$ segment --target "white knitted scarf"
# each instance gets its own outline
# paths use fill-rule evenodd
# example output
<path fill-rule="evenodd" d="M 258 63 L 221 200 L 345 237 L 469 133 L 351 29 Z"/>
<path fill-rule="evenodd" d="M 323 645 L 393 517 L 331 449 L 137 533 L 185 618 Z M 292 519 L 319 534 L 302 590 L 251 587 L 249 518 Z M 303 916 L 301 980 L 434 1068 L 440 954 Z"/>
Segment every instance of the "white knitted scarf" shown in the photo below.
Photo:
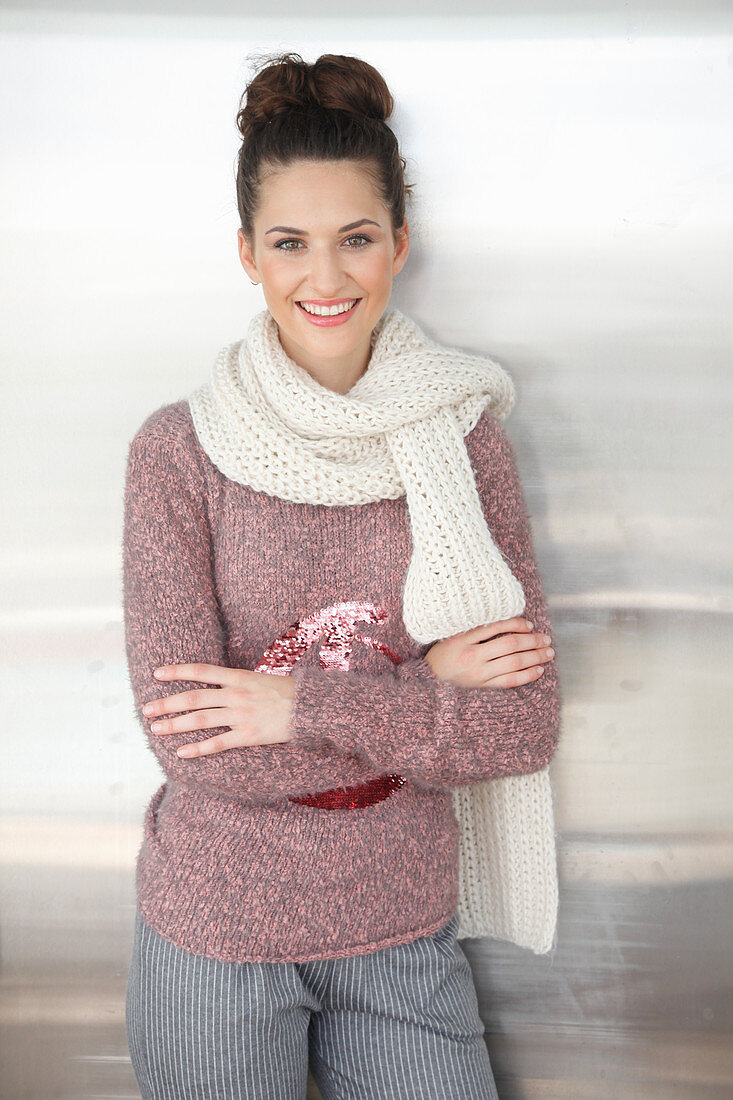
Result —
<path fill-rule="evenodd" d="M 511 378 L 497 362 L 431 341 L 412 320 L 396 308 L 385 312 L 373 331 L 368 368 L 345 395 L 328 390 L 284 353 L 275 320 L 267 308 L 251 318 L 246 337 L 221 349 L 208 382 L 188 397 L 195 430 L 205 452 L 225 476 L 254 489 L 295 502 L 331 505 L 358 504 L 407 496 L 413 547 L 403 594 L 403 617 L 407 633 L 418 643 L 431 643 L 482 625 L 522 614 L 525 594 L 495 544 L 486 523 L 464 439 L 486 406 L 500 422 L 510 414 L 515 395 Z M 544 954 L 551 949 L 555 934 L 558 898 L 554 819 L 548 767 L 529 775 L 504 777 L 452 790 L 452 800 L 459 826 L 459 938 L 489 935 Z"/>

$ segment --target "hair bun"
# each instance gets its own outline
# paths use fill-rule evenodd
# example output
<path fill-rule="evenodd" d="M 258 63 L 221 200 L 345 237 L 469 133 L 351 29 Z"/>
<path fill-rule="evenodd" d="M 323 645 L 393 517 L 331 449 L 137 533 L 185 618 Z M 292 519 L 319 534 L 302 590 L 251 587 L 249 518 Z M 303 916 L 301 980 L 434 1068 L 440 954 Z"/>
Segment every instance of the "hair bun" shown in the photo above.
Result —
<path fill-rule="evenodd" d="M 270 176 L 302 160 L 351 163 L 357 165 L 368 179 L 376 196 L 388 210 L 395 242 L 405 223 L 405 202 L 413 187 L 404 181 L 406 162 L 399 150 L 398 139 L 388 121 L 395 105 L 385 79 L 378 70 L 359 57 L 326 53 L 310 64 L 297 53 L 289 52 L 275 55 L 249 54 L 248 59 L 255 69 L 240 98 L 235 122 L 243 138 L 237 154 L 236 182 L 237 202 L 242 231 L 248 242 L 255 242 L 255 220 Z"/>
<path fill-rule="evenodd" d="M 265 125 L 286 111 L 307 111 L 314 108 L 346 112 L 364 119 L 387 122 L 394 108 L 393 98 L 383 77 L 375 68 L 360 58 L 346 55 L 322 54 L 313 64 L 306 62 L 298 53 L 289 52 L 262 59 L 257 72 L 245 90 L 246 106 L 242 106 L 237 116 L 237 126 L 243 137 L 248 138 L 254 128 Z"/>

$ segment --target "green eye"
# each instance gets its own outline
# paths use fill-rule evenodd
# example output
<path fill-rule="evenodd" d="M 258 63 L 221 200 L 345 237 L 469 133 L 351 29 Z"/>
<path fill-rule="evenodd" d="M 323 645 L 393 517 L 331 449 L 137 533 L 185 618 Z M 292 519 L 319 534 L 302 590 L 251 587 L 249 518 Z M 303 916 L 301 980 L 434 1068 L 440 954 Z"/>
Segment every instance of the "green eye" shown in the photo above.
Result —
<path fill-rule="evenodd" d="M 364 234 L 353 234 L 345 239 L 345 243 L 350 249 L 357 250 L 365 247 L 372 242 L 373 239 Z M 277 241 L 274 247 L 279 250 L 284 251 L 299 251 L 301 242 L 297 239 L 293 238 L 288 238 Z M 357 242 L 352 244 L 348 242 Z M 287 247 L 291 245 L 295 247 Z"/>

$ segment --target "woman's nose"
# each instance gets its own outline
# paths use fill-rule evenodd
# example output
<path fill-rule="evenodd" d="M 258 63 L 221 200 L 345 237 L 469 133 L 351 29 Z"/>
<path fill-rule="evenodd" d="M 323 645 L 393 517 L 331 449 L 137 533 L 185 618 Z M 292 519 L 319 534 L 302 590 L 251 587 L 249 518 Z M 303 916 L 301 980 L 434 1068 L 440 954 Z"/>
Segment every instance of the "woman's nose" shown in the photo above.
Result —
<path fill-rule="evenodd" d="M 330 250 L 325 250 L 314 255 L 310 266 L 309 283 L 313 290 L 313 296 L 327 298 L 336 296 L 343 285 L 344 274 L 341 258 L 338 254 Z"/>

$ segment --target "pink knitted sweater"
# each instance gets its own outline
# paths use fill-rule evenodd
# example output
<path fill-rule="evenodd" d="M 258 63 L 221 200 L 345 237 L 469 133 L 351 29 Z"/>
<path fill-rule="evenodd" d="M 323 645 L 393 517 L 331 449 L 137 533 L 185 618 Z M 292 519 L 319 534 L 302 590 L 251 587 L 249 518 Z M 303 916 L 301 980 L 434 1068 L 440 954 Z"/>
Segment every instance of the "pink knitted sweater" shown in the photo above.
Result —
<path fill-rule="evenodd" d="M 185 399 L 159 408 L 146 419 L 130 443 L 126 478 L 123 553 L 124 617 L 129 672 L 138 719 L 166 777 L 148 804 L 136 871 L 138 903 L 145 920 L 165 938 L 196 954 L 228 961 L 303 961 L 368 953 L 430 934 L 449 920 L 458 906 L 458 828 L 450 797 L 451 788 L 543 768 L 555 752 L 559 733 L 560 699 L 554 659 L 533 683 L 510 689 L 464 689 L 435 677 L 420 647 L 406 633 L 401 615 L 401 593 L 412 548 L 406 498 L 349 506 L 310 505 L 282 500 L 230 480 L 213 465 L 199 444 Z M 249 669 L 281 666 L 286 658 L 296 685 L 289 743 L 238 748 L 187 760 L 176 756 L 177 746 L 216 735 L 223 727 L 156 737 L 142 711 L 146 701 L 202 685 L 181 681 L 158 682 L 151 673 L 158 665 L 197 661 Z M 552 631 L 533 552 L 530 527 L 508 435 L 486 410 L 465 440 L 491 535 L 526 593 L 525 615 L 539 630 Z M 362 786 L 378 792 L 365 800 L 358 790 L 339 807 L 306 796 Z"/>

